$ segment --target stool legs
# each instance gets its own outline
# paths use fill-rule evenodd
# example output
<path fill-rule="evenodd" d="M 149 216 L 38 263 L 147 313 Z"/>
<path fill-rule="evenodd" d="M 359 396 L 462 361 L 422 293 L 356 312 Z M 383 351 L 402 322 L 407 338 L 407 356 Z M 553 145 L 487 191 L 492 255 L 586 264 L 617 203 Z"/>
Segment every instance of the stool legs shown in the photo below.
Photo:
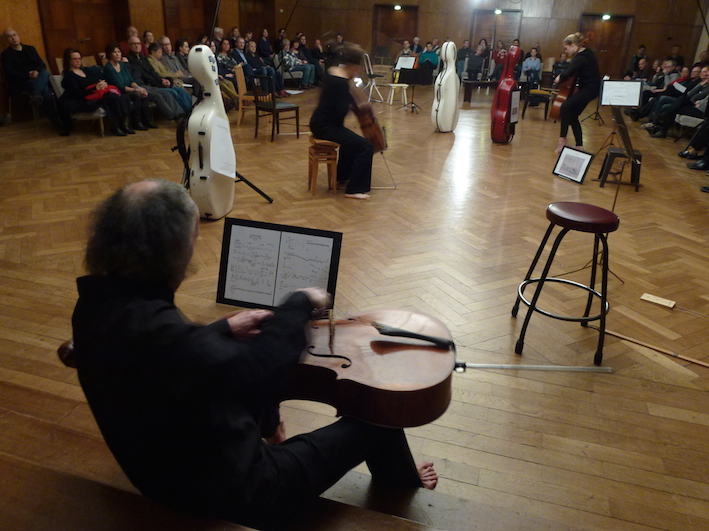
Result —
<path fill-rule="evenodd" d="M 578 320 L 582 326 L 587 327 L 590 320 L 599 319 L 599 337 L 597 349 L 594 358 L 594 365 L 601 365 L 602 361 L 606 321 L 606 315 L 608 311 L 607 293 L 608 277 L 608 264 L 609 254 L 606 234 L 598 233 L 594 235 L 593 256 L 592 260 L 588 299 L 584 313 L 580 319 L 571 318 L 567 320 Z M 570 229 L 564 228 L 555 239 L 531 300 L 515 348 L 515 354 L 522 354 L 526 332 L 531 316 L 536 310 L 538 301 L 544 284 L 547 279 L 554 257 L 563 238 Z M 531 278 L 554 228 L 555 224 L 551 223 L 544 236 L 524 280 L 519 286 L 516 300 L 511 312 L 513 318 L 517 316 L 522 297 L 523 289 Z M 598 270 L 599 244 L 601 249 L 600 256 L 601 269 L 600 314 L 589 319 L 592 306 Z"/>
<path fill-rule="evenodd" d="M 526 331 L 532 314 L 533 314 L 544 283 L 548 275 L 554 257 L 563 238 L 570 229 L 563 229 L 555 240 L 544 268 L 541 275 L 529 307 L 517 342 L 515 348 L 515 353 L 520 354 L 522 353 Z M 554 227 L 553 222 L 549 227 L 542 241 L 528 273 L 524 281 L 529 280 L 545 246 L 546 243 Z M 520 285 L 517 299 L 513 308 L 512 314 L 515 318 L 521 301 L 521 291 L 524 283 Z"/>

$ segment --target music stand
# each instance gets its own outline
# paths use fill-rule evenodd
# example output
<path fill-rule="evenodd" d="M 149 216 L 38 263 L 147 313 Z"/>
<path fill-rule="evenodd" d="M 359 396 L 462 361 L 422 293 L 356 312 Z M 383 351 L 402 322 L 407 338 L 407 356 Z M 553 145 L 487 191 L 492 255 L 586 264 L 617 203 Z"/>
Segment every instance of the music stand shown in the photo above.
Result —
<path fill-rule="evenodd" d="M 399 68 L 399 77 L 398 82 L 411 85 L 412 89 L 411 98 L 409 103 L 401 105 L 397 110 L 403 108 L 410 107 L 412 113 L 417 112 L 423 109 L 414 102 L 415 90 L 415 85 L 429 85 L 433 83 L 432 69 L 426 68 L 413 68 L 415 63 L 415 58 L 409 56 L 399 57 L 395 68 Z"/>

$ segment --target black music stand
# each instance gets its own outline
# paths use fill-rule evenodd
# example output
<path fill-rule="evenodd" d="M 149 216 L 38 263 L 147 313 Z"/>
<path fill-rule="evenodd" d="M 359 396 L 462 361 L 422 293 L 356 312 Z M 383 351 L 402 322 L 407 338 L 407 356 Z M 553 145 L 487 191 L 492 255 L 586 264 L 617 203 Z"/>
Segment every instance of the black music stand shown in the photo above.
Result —
<path fill-rule="evenodd" d="M 433 70 L 428 67 L 422 66 L 418 68 L 406 68 L 402 66 L 399 72 L 399 77 L 398 82 L 408 84 L 412 86 L 411 99 L 409 103 L 401 105 L 397 110 L 401 108 L 410 107 L 412 113 L 417 112 L 423 109 L 414 102 L 415 90 L 416 85 L 422 85 L 424 86 L 433 84 Z"/>

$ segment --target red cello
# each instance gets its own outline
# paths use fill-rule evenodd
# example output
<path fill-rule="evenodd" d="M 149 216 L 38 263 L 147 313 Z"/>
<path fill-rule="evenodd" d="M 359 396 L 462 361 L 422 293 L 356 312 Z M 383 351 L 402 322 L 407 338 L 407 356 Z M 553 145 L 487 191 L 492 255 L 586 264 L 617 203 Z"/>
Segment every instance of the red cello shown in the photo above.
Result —
<path fill-rule="evenodd" d="M 513 95 L 519 92 L 518 83 L 514 78 L 515 68 L 519 61 L 520 51 L 519 47 L 511 46 L 508 51 L 503 72 L 496 90 L 491 111 L 491 133 L 492 141 L 498 143 L 509 143 L 514 135 L 516 120 L 512 122 L 513 102 Z M 517 99 L 517 104 L 514 110 L 516 112 L 518 108 L 519 100 Z"/>

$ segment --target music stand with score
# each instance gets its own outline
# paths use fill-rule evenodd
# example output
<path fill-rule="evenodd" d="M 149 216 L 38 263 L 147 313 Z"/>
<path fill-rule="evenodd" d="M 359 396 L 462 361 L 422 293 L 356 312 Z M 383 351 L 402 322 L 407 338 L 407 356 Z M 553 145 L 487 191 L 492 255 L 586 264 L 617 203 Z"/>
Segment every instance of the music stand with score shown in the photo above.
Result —
<path fill-rule="evenodd" d="M 398 83 L 408 84 L 412 86 L 411 98 L 409 103 L 401 105 L 397 110 L 403 108 L 410 107 L 412 113 L 417 113 L 423 109 L 414 102 L 415 90 L 415 85 L 427 85 L 433 83 L 432 71 L 426 68 L 414 68 L 415 64 L 416 58 L 411 56 L 402 56 L 396 61 L 395 70 L 399 70 L 399 74 Z"/>

